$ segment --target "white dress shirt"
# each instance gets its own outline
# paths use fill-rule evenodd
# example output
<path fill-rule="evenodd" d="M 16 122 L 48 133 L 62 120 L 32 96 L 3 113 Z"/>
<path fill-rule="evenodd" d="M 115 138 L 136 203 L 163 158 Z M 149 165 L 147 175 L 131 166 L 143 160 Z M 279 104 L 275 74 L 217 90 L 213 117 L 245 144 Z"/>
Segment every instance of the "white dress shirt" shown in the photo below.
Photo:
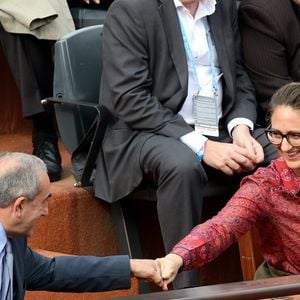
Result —
<path fill-rule="evenodd" d="M 210 55 L 204 22 L 204 17 L 208 16 L 214 13 L 215 11 L 216 0 L 199 0 L 199 4 L 194 18 L 188 9 L 178 0 L 173 0 L 181 23 L 184 28 L 187 39 L 194 59 L 197 78 L 194 75 L 194 69 L 187 55 L 188 67 L 188 95 L 180 111 L 179 112 L 188 124 L 194 124 L 193 109 L 193 104 L 192 97 L 198 92 L 200 87 L 202 96 L 213 96 L 212 81 L 212 67 L 210 61 Z M 181 137 L 180 140 L 193 150 L 196 153 L 203 151 L 205 142 L 207 141 L 207 137 L 196 131 L 194 131 Z M 214 45 L 212 46 L 214 61 L 214 65 L 216 73 L 217 85 L 218 90 L 216 99 L 217 103 L 217 115 L 218 121 L 222 116 L 222 100 L 223 96 L 222 81 L 221 82 L 222 74 L 217 55 Z M 244 124 L 248 126 L 252 129 L 253 125 L 250 120 L 242 118 L 238 118 L 231 121 L 228 125 L 228 131 L 231 132 L 234 127 L 239 124 Z M 196 81 L 198 77 L 199 82 Z"/>

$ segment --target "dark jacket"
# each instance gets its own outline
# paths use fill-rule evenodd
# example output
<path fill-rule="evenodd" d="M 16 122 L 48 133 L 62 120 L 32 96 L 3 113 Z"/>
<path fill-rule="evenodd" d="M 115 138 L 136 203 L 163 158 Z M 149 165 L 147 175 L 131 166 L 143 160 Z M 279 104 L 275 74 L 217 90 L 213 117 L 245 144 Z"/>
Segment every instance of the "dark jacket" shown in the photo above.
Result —
<path fill-rule="evenodd" d="M 120 199 L 131 192 L 141 181 L 143 177 L 139 160 L 141 150 L 145 141 L 153 135 L 160 135 L 177 139 L 193 130 L 178 113 L 186 99 L 188 84 L 188 71 L 185 51 L 176 10 L 173 0 L 116 0 L 112 4 L 106 18 L 103 39 L 103 69 L 100 96 L 100 102 L 106 106 L 111 113 L 110 121 L 104 138 L 102 150 L 98 158 L 95 183 L 95 195 L 110 202 Z M 253 87 L 246 73 L 242 67 L 240 59 L 240 41 L 237 24 L 236 0 L 219 0 L 216 6 L 216 12 L 208 18 L 223 75 L 223 118 L 222 123 L 226 124 L 235 117 L 244 117 L 256 121 L 256 107 Z"/>
<path fill-rule="evenodd" d="M 130 271 L 129 258 L 125 256 L 100 257 L 88 256 L 81 257 L 73 256 L 56 257 L 52 259 L 41 256 L 27 247 L 26 240 L 22 238 L 12 239 L 12 247 L 14 262 L 14 300 L 23 300 L 24 296 L 25 290 L 40 290 L 70 292 L 92 292 L 125 288 L 130 288 Z"/>
<path fill-rule="evenodd" d="M 259 109 L 259 120 L 264 119 L 268 106 L 271 97 L 277 89 L 292 81 L 300 81 L 300 7 L 295 4 L 292 0 L 244 0 L 240 2 L 239 11 L 239 24 L 242 38 L 243 54 L 246 69 L 255 87 Z"/>

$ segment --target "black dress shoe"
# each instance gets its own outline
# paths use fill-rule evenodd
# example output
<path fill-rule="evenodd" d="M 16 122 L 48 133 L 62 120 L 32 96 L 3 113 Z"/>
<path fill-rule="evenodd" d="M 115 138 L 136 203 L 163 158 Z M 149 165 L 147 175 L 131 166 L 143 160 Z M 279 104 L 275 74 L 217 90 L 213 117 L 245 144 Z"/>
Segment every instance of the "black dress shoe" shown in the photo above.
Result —
<path fill-rule="evenodd" d="M 61 166 L 61 158 L 58 147 L 57 142 L 58 141 L 40 140 L 35 140 L 33 144 L 33 154 L 43 160 L 47 167 L 48 175 L 51 182 L 60 180 L 61 178 L 62 167 Z"/>

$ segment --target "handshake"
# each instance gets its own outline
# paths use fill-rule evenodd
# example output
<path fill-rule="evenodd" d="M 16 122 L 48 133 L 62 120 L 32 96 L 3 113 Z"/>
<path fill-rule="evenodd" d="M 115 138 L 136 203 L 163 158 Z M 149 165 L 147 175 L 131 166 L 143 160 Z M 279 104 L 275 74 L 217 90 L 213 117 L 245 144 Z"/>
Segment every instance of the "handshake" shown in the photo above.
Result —
<path fill-rule="evenodd" d="M 170 253 L 164 257 L 154 260 L 148 259 L 131 259 L 130 262 L 131 274 L 135 277 L 142 280 L 146 280 L 154 283 L 160 287 L 164 290 L 168 290 L 168 284 L 172 282 L 176 276 L 179 269 L 183 266 L 183 261 L 181 257 L 175 254 Z"/>

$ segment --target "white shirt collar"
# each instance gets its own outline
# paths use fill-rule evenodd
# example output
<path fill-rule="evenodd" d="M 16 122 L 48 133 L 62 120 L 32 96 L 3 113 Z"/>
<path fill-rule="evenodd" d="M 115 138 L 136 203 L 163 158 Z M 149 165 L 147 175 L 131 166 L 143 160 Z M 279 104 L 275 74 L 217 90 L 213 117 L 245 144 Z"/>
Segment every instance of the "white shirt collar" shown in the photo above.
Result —
<path fill-rule="evenodd" d="M 215 12 L 216 0 L 199 0 L 199 4 L 195 15 L 195 19 L 201 18 L 212 14 Z M 180 0 L 173 0 L 176 8 L 178 9 L 179 8 L 186 9 Z"/>

